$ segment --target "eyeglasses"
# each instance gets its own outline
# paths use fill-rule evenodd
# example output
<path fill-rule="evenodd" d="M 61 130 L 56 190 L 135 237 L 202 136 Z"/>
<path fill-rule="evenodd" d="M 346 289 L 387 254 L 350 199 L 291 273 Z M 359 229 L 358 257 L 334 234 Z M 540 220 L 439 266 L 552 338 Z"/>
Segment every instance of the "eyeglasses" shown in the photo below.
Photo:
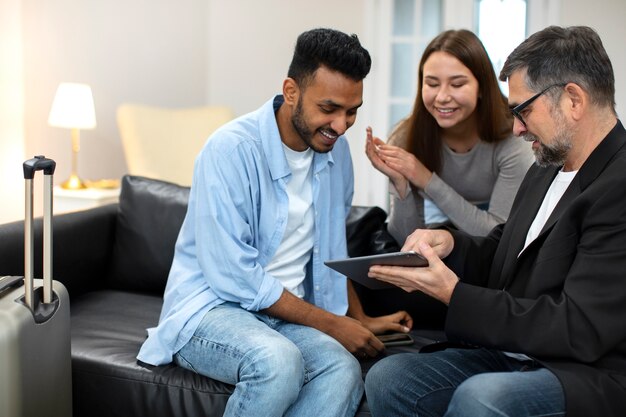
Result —
<path fill-rule="evenodd" d="M 522 124 L 525 128 L 527 126 L 521 114 L 522 111 L 538 98 L 551 88 L 558 86 L 562 87 L 568 84 L 566 83 L 557 83 L 559 84 L 554 84 L 547 87 L 527 100 L 520 104 L 514 107 L 510 108 L 510 110 L 514 117 L 516 117 Z"/>

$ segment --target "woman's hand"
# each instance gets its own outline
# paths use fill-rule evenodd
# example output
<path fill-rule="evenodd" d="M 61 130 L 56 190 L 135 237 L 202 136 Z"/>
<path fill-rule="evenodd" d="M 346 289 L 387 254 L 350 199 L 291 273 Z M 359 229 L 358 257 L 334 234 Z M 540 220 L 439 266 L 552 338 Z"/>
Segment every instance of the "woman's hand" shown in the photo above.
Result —
<path fill-rule="evenodd" d="M 372 130 L 368 126 L 367 133 L 366 152 L 373 165 L 379 170 L 389 177 L 393 181 L 392 177 L 388 172 L 398 175 L 407 180 L 412 184 L 420 189 L 424 189 L 432 177 L 432 172 L 426 168 L 422 162 L 411 153 L 397 146 L 390 145 L 386 144 L 378 138 L 372 136 Z M 396 186 L 397 191 L 402 191 L 397 186 Z"/>
<path fill-rule="evenodd" d="M 366 127 L 366 135 L 367 133 L 365 152 L 374 167 L 390 179 L 399 195 L 403 198 L 408 185 L 408 180 L 400 173 L 388 166 L 380 157 L 378 153 L 381 146 L 385 146 L 385 143 L 379 138 L 373 136 L 371 127 Z"/>

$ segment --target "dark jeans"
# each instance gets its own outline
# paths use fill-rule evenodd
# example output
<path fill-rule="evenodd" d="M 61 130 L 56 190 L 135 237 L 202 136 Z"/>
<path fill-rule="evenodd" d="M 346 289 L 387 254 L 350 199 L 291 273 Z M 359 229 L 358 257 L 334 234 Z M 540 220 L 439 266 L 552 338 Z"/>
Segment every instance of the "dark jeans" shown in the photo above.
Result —
<path fill-rule="evenodd" d="M 412 353 L 392 355 L 382 360 L 372 367 L 366 376 L 366 392 L 368 403 L 374 417 L 413 416 L 469 416 L 473 417 L 500 416 L 565 416 L 565 405 L 563 389 L 558 379 L 552 372 L 533 361 L 522 361 L 508 357 L 500 351 L 485 349 L 449 349 L 431 353 Z"/>

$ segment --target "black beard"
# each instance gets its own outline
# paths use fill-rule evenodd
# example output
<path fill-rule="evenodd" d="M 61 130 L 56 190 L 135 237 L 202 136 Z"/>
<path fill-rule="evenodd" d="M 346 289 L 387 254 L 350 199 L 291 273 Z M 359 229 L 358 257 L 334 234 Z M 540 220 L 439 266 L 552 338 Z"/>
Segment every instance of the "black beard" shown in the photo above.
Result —
<path fill-rule="evenodd" d="M 294 113 L 292 116 L 291 120 L 293 127 L 296 132 L 300 137 L 304 144 L 305 144 L 314 151 L 318 153 L 327 153 L 332 149 L 320 149 L 313 144 L 313 137 L 315 132 L 311 131 L 304 118 L 302 108 L 302 101 L 298 100 Z"/>

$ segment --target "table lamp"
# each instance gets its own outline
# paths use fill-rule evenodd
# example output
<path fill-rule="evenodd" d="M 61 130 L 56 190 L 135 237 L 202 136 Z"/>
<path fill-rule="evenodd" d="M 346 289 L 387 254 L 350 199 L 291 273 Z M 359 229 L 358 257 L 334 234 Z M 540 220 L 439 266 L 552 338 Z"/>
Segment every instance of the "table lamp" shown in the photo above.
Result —
<path fill-rule="evenodd" d="M 56 92 L 47 123 L 51 126 L 71 129 L 72 150 L 71 174 L 68 180 L 62 183 L 61 187 L 67 189 L 82 189 L 87 188 L 85 184 L 80 178 L 77 173 L 78 155 L 80 148 L 80 142 L 79 129 L 92 129 L 96 127 L 96 122 L 94 104 L 91 89 L 88 85 L 75 83 L 61 83 Z"/>

